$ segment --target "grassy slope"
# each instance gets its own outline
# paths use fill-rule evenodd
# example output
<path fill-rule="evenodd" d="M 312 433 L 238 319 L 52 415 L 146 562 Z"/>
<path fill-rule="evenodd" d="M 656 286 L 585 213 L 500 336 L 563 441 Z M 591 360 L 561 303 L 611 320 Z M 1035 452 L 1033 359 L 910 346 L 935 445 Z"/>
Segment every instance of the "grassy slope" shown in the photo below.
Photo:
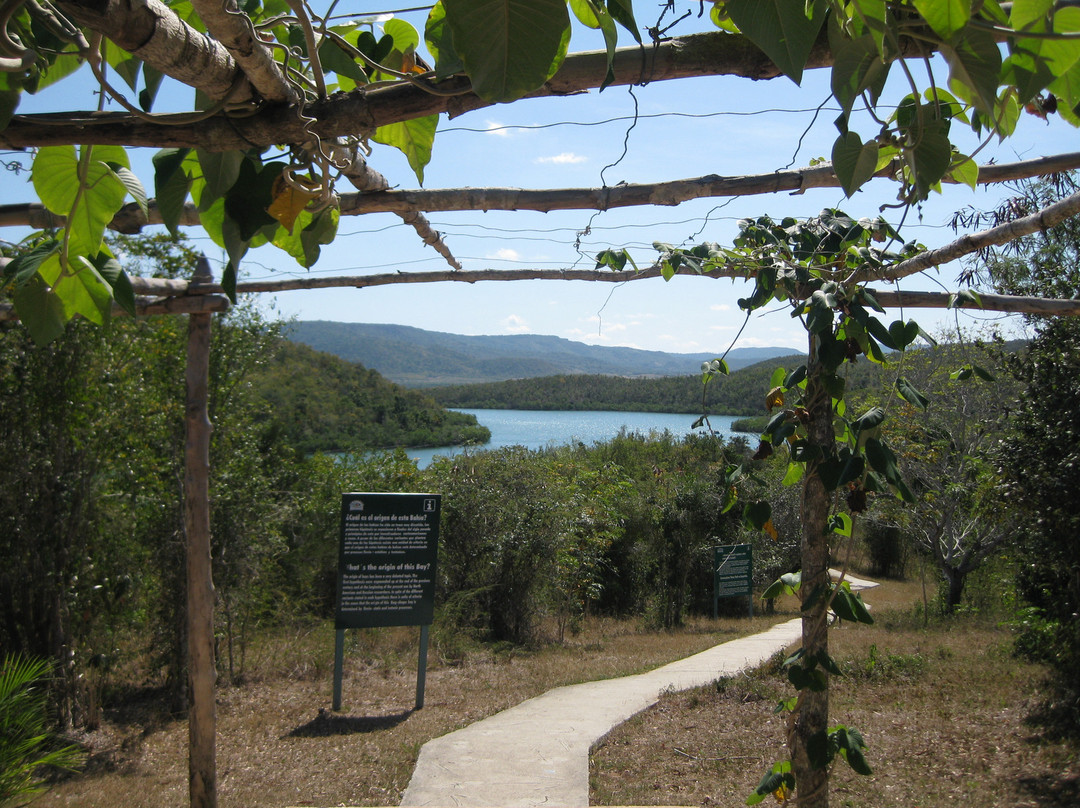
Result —
<path fill-rule="evenodd" d="M 219 689 L 219 792 L 223 806 L 397 805 L 423 742 L 562 684 L 627 674 L 656 666 L 796 614 L 796 603 L 782 603 L 775 618 L 694 623 L 683 633 L 645 633 L 630 624 L 594 620 L 566 646 L 538 650 L 463 648 L 435 636 L 424 710 L 413 713 L 416 635 L 412 628 L 349 632 L 344 713 L 329 714 L 333 645 L 330 625 L 265 637 L 249 649 L 245 685 Z M 925 628 L 911 617 L 911 603 L 922 597 L 918 583 L 889 584 L 866 595 L 879 619 L 876 627 L 844 626 L 832 632 L 833 653 L 853 675 L 834 684 L 833 718 L 860 727 L 867 739 L 875 775 L 861 779 L 840 766 L 834 782 L 833 805 L 917 806 L 959 802 L 970 808 L 998 806 L 1074 806 L 1080 802 L 1078 743 L 1056 738 L 1036 720 L 1042 671 L 1007 654 L 1008 633 L 991 622 L 967 615 Z M 671 695 L 609 736 L 593 756 L 593 803 L 632 805 L 741 805 L 766 767 L 783 756 L 783 726 L 771 709 L 786 686 L 777 672 L 739 677 L 724 685 Z M 34 804 L 39 808 L 115 806 L 161 808 L 186 806 L 186 722 L 168 716 L 156 701 L 119 690 L 101 731 L 85 737 L 95 750 L 89 773 L 65 780 Z"/>
<path fill-rule="evenodd" d="M 846 626 L 831 633 L 831 651 L 848 676 L 834 680 L 830 698 L 831 720 L 861 729 L 869 748 L 868 759 L 875 772 L 867 778 L 855 774 L 841 761 L 835 768 L 831 794 L 833 806 L 874 806 L 878 808 L 962 804 L 969 808 L 993 808 L 1009 806 L 1074 806 L 1080 803 L 1079 742 L 1062 739 L 1039 721 L 1043 670 L 1010 656 L 1010 634 L 992 621 L 969 615 L 924 627 L 909 609 L 902 611 L 879 610 L 876 626 Z M 772 712 L 777 701 L 792 692 L 777 664 L 769 670 L 729 680 L 721 685 L 663 697 L 660 703 L 611 733 L 592 755 L 591 805 L 742 805 L 772 763 L 786 758 L 784 720 Z M 871 606 L 890 596 L 886 590 L 865 593 Z"/>
<path fill-rule="evenodd" d="M 416 629 L 380 629 L 348 632 L 343 713 L 330 713 L 333 660 L 333 625 L 265 637 L 248 651 L 247 682 L 241 687 L 220 686 L 218 698 L 218 760 L 220 804 L 228 806 L 279 808 L 288 805 L 398 805 L 423 742 L 514 705 L 557 686 L 641 672 L 770 625 L 778 618 L 757 618 L 752 624 L 742 620 L 693 622 L 681 632 L 648 633 L 631 623 L 595 619 L 563 647 L 550 646 L 536 652 L 518 648 L 463 648 L 433 632 L 424 710 L 414 712 L 417 636 Z M 84 737 L 95 749 L 88 773 L 65 780 L 34 803 L 35 808 L 116 808 L 183 808 L 187 803 L 187 723 L 168 716 L 156 700 L 118 692 L 115 706 L 108 708 L 102 730 Z"/>

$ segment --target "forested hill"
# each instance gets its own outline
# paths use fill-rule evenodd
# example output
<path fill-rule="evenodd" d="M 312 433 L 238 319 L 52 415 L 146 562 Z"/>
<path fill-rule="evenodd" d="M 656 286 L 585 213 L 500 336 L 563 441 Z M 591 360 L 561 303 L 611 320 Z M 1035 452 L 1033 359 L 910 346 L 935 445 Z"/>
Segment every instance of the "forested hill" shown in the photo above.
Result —
<path fill-rule="evenodd" d="M 428 331 L 407 326 L 319 321 L 302 321 L 289 326 L 286 333 L 289 339 L 335 355 L 378 371 L 390 380 L 412 387 L 478 383 L 564 374 L 600 374 L 631 377 L 676 376 L 694 372 L 702 362 L 715 358 L 717 354 L 675 354 L 626 348 L 590 345 L 552 336 L 530 335 L 471 336 Z M 729 367 L 738 368 L 791 351 L 784 348 L 743 348 L 732 350 L 728 357 Z"/>
<path fill-rule="evenodd" d="M 599 375 L 558 375 L 485 384 L 433 388 L 426 391 L 439 403 L 449 407 L 552 410 L 595 410 L 694 413 L 702 412 L 702 383 L 700 375 L 637 379 Z M 779 366 L 793 368 L 805 360 L 800 355 L 790 355 L 757 363 L 710 383 L 706 405 L 710 413 L 721 415 L 751 415 L 763 413 L 765 394 L 772 371 Z"/>
<path fill-rule="evenodd" d="M 485 384 L 450 386 L 426 390 L 436 401 L 447 407 L 536 410 L 600 410 L 687 413 L 702 413 L 702 381 L 700 375 L 644 379 L 634 379 L 597 375 L 555 375 L 546 377 Z M 789 354 L 768 359 L 734 371 L 727 377 L 715 378 L 708 386 L 705 407 L 709 414 L 746 416 L 765 414 L 764 401 L 772 374 L 779 366 L 791 370 L 805 363 L 805 355 Z M 846 391 L 853 392 L 892 383 L 898 370 L 895 362 L 890 362 L 888 374 L 883 378 L 883 367 L 868 360 L 848 366 L 844 378 Z M 950 362 L 959 367 L 969 362 L 970 348 L 956 345 L 944 345 L 927 351 L 943 362 Z M 1012 340 L 999 346 L 1006 352 L 1016 351 L 1025 343 Z"/>
<path fill-rule="evenodd" d="M 373 370 L 283 339 L 273 359 L 253 374 L 252 384 L 257 394 L 270 405 L 270 415 L 278 431 L 290 445 L 305 452 L 398 447 L 437 446 L 488 442 L 491 433 L 470 415 L 447 411 L 427 395 L 390 382 Z"/>

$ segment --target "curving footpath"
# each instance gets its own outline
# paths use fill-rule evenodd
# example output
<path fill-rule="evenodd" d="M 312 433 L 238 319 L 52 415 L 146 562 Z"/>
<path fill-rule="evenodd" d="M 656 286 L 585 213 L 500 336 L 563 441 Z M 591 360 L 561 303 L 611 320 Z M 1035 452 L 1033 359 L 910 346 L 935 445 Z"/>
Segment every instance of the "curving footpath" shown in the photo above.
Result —
<path fill-rule="evenodd" d="M 558 688 L 469 726 L 425 743 L 400 805 L 476 808 L 532 808 L 587 808 L 589 796 L 589 751 L 609 730 L 657 702 L 663 691 L 690 689 L 762 664 L 770 657 L 801 639 L 801 619 L 795 618 L 759 634 L 731 641 L 644 674 Z M 876 582 L 845 576 L 854 591 L 878 586 Z M 841 573 L 829 570 L 835 581 Z"/>
<path fill-rule="evenodd" d="M 400 805 L 521 808 L 542 805 L 546 808 L 586 808 L 589 797 L 589 748 L 613 728 L 656 702 L 664 691 L 689 689 L 761 664 L 801 638 L 801 620 L 796 619 L 777 625 L 763 633 L 734 640 L 644 674 L 557 688 L 474 724 L 427 742 L 421 749 L 417 765 Z"/>

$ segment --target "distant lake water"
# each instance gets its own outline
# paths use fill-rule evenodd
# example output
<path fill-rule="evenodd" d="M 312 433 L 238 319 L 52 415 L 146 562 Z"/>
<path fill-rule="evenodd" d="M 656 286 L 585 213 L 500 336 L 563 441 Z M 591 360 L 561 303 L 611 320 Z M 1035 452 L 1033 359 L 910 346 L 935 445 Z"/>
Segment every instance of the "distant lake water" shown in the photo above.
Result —
<path fill-rule="evenodd" d="M 696 416 L 687 414 L 593 411 L 548 411 L 473 409 L 458 409 L 457 411 L 475 415 L 480 424 L 489 428 L 492 436 L 488 444 L 471 447 L 441 447 L 421 449 L 406 449 L 409 457 L 416 459 L 420 468 L 426 468 L 436 456 L 453 456 L 468 451 L 495 449 L 507 446 L 519 445 L 534 449 L 580 442 L 588 445 L 609 440 L 618 435 L 620 429 L 647 434 L 651 431 L 668 431 L 677 436 L 689 434 Z M 729 416 L 710 416 L 711 427 L 725 439 L 732 437 L 731 423 L 737 418 Z"/>

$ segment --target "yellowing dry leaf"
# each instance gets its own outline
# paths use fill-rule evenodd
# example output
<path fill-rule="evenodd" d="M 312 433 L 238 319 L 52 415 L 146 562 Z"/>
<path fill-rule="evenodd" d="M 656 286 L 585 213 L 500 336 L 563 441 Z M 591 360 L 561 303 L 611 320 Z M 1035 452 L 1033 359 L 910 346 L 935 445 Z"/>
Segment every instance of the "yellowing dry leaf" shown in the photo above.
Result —
<path fill-rule="evenodd" d="M 773 387 L 768 393 L 766 397 L 765 404 L 768 411 L 770 412 L 776 407 L 783 406 L 785 400 L 783 391 L 781 387 Z"/>
<path fill-rule="evenodd" d="M 311 183 L 300 178 L 294 178 L 294 183 L 286 182 L 283 176 L 276 179 L 272 190 L 273 200 L 266 212 L 275 219 L 291 234 L 296 219 L 308 204 L 320 195 L 318 191 L 303 189 L 296 186 L 295 182 Z"/>

